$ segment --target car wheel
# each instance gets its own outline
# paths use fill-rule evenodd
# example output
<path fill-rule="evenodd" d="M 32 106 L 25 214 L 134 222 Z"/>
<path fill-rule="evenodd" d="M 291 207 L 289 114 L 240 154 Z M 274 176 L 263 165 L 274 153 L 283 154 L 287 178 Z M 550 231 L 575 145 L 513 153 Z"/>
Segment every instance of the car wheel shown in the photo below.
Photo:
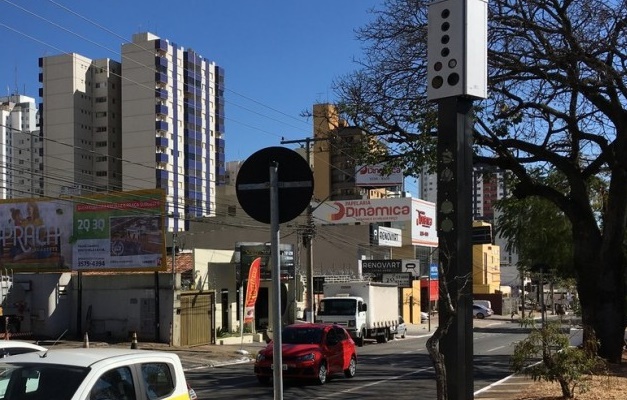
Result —
<path fill-rule="evenodd" d="M 365 340 L 365 331 L 363 330 L 362 329 L 360 337 L 356 339 L 356 343 L 358 347 L 363 347 Z"/>
<path fill-rule="evenodd" d="M 352 356 L 348 367 L 344 372 L 345 377 L 348 378 L 352 378 L 355 376 L 356 372 L 356 360 L 355 356 Z"/>
<path fill-rule="evenodd" d="M 477 313 L 476 317 L 479 319 L 484 319 L 484 315 L 481 313 Z"/>
<path fill-rule="evenodd" d="M 257 379 L 260 384 L 264 385 L 268 385 L 270 381 L 270 377 L 268 376 L 263 376 L 257 375 Z"/>
<path fill-rule="evenodd" d="M 327 367 L 325 362 L 321 360 L 321 362 L 318 369 L 317 383 L 321 385 L 325 384 L 325 383 L 327 379 Z"/>

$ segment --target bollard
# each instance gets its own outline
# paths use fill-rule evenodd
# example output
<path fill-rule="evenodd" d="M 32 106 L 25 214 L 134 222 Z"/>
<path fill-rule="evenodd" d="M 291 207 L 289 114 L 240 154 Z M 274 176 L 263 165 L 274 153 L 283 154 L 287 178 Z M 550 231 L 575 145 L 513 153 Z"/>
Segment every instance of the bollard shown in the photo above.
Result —
<path fill-rule="evenodd" d="M 131 347 L 131 349 L 138 349 L 137 335 L 136 332 L 133 332 Z"/>
<path fill-rule="evenodd" d="M 89 341 L 88 334 L 86 331 L 84 335 L 83 348 L 89 348 Z"/>

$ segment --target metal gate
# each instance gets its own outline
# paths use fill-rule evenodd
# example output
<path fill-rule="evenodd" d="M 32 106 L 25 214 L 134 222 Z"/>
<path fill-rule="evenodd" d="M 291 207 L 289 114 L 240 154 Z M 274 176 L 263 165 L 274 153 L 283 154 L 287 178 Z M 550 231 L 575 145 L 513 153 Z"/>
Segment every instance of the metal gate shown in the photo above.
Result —
<path fill-rule="evenodd" d="M 211 344 L 215 343 L 214 330 L 213 328 L 215 319 L 213 314 L 215 297 L 214 293 L 189 293 L 185 294 L 181 294 L 180 303 L 180 314 L 181 328 L 180 333 L 182 346 L 192 345 Z"/>

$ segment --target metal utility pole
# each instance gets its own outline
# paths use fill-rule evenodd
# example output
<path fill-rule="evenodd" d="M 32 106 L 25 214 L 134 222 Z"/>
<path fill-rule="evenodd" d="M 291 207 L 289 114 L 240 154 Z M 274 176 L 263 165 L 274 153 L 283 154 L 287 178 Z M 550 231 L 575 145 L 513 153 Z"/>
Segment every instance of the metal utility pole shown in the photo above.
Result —
<path fill-rule="evenodd" d="M 307 208 L 306 225 L 303 235 L 304 243 L 306 251 L 306 259 L 307 263 L 306 274 L 306 288 L 307 296 L 305 318 L 308 322 L 314 322 L 314 308 L 315 302 L 313 282 L 313 239 L 315 235 L 315 229 L 313 221 L 313 208 L 311 202 Z M 312 168 L 311 159 L 311 143 L 318 141 L 326 141 L 326 138 L 306 138 L 299 140 L 282 140 L 280 144 L 298 144 L 305 143 L 306 157 L 307 164 Z"/>
<path fill-rule="evenodd" d="M 487 98 L 487 0 L 443 0 L 429 4 L 427 35 L 427 100 L 437 102 L 438 116 L 437 169 L 438 174 L 437 203 L 437 213 L 440 267 L 440 285 L 446 285 L 455 312 L 449 313 L 445 299 L 440 297 L 440 326 L 446 323 L 452 324 L 440 341 L 439 347 L 445 359 L 447 399 L 473 399 L 472 288 L 472 243 L 471 239 L 472 219 L 472 174 L 473 100 Z"/>

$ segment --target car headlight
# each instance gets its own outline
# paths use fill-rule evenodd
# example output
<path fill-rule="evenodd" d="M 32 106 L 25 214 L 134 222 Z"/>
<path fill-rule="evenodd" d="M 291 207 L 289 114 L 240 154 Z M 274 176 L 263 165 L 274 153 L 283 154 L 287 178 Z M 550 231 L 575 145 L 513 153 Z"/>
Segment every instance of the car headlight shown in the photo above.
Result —
<path fill-rule="evenodd" d="M 356 325 L 356 321 L 354 320 L 349 320 L 348 323 L 348 327 L 355 327 Z"/>
<path fill-rule="evenodd" d="M 297 358 L 298 361 L 311 361 L 315 360 L 315 355 L 314 353 L 311 353 L 304 355 Z"/>
<path fill-rule="evenodd" d="M 258 353 L 256 357 L 256 361 L 262 361 L 266 359 L 265 355 L 261 353 Z"/>

